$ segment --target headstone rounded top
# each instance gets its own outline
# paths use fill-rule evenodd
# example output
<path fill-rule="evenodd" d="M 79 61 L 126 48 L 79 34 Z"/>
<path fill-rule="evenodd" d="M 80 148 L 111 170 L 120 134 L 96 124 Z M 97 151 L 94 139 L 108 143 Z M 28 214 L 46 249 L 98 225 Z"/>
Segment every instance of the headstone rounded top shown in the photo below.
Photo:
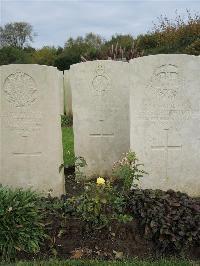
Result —
<path fill-rule="evenodd" d="M 102 63 L 106 63 L 106 65 L 111 64 L 119 65 L 121 64 L 125 65 L 127 64 L 128 66 L 128 62 L 121 61 L 109 60 L 92 60 L 94 61 L 89 61 L 77 63 L 70 66 L 70 70 L 74 68 L 81 67 L 85 67 L 86 65 L 90 66 L 95 65 L 98 63 L 100 64 Z"/>
<path fill-rule="evenodd" d="M 31 71 L 34 69 L 38 70 L 40 68 L 43 72 L 46 68 L 47 71 L 50 70 L 58 71 L 58 68 L 53 66 L 44 65 L 36 64 L 9 64 L 5 65 L 1 65 L 0 68 L 1 69 L 17 69 L 15 68 L 20 69 L 32 70 Z"/>
<path fill-rule="evenodd" d="M 134 64 L 138 62 L 142 62 L 147 60 L 151 61 L 155 59 L 156 60 L 161 59 L 168 60 L 166 59 L 180 60 L 178 59 L 182 60 L 183 58 L 194 59 L 199 59 L 199 56 L 184 54 L 158 54 L 154 55 L 149 55 L 136 58 L 130 60 L 129 63 L 130 63 Z"/>

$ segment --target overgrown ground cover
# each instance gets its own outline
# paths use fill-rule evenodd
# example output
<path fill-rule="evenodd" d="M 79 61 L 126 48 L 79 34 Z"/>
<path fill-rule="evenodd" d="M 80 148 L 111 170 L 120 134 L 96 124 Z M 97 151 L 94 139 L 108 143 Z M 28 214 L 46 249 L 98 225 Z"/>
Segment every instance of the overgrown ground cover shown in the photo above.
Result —
<path fill-rule="evenodd" d="M 157 259 L 161 257 L 175 256 L 181 258 L 188 258 L 197 261 L 199 257 L 200 221 L 199 216 L 200 200 L 190 197 L 183 193 L 170 191 L 167 192 L 135 189 L 130 193 L 115 190 L 114 185 L 100 179 L 97 183 L 90 181 L 77 191 L 77 195 L 71 196 L 67 193 L 60 198 L 44 198 L 29 191 L 23 190 L 17 190 L 13 191 L 7 188 L 0 187 L 0 256 L 4 260 L 26 260 L 30 261 L 42 259 L 48 261 L 50 257 L 65 260 L 72 259 L 103 260 L 129 260 L 136 257 L 142 260 Z M 70 194 L 74 189 L 74 185 L 70 185 Z M 124 187 L 122 182 L 120 186 Z"/>

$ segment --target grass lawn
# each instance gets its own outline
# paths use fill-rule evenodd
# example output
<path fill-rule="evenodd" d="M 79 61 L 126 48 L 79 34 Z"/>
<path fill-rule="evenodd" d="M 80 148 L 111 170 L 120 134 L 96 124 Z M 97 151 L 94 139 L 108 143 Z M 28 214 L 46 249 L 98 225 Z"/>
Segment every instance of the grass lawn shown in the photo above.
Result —
<path fill-rule="evenodd" d="M 58 266 L 191 266 L 195 266 L 199 265 L 199 262 L 197 262 L 186 260 L 171 259 L 167 260 L 164 259 L 155 261 L 154 262 L 148 261 L 144 261 L 136 259 L 131 260 L 133 261 L 112 261 L 114 262 L 108 261 L 101 261 L 93 260 L 95 261 L 81 260 L 67 260 L 63 261 L 55 260 L 36 262 L 21 262 L 10 264 L 3 264 L 1 265 L 8 266 Z"/>
<path fill-rule="evenodd" d="M 62 132 L 63 150 L 64 164 L 70 166 L 74 164 L 74 141 L 73 128 L 71 127 L 64 127 L 62 128 Z"/>

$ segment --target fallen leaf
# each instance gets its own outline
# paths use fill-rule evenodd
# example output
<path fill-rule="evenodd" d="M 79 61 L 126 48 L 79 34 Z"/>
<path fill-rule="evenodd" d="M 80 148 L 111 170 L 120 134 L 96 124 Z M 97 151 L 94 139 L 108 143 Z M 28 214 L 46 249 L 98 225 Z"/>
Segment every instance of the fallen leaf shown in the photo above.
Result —
<path fill-rule="evenodd" d="M 16 246 L 15 245 L 15 249 L 19 251 L 21 251 L 21 248 Z"/>
<path fill-rule="evenodd" d="M 123 257 L 123 252 L 121 252 L 113 250 L 113 252 L 115 255 L 115 259 L 122 259 Z"/>
<path fill-rule="evenodd" d="M 16 228 L 22 228 L 24 226 L 22 225 L 16 225 Z"/>
<path fill-rule="evenodd" d="M 66 233 L 64 232 L 66 231 L 61 229 L 58 234 L 59 235 L 57 235 L 59 239 L 63 234 L 64 233 Z"/>
<path fill-rule="evenodd" d="M 84 254 L 83 249 L 77 249 L 71 252 L 72 253 L 72 257 L 71 255 L 70 259 L 80 259 L 83 255 Z"/>

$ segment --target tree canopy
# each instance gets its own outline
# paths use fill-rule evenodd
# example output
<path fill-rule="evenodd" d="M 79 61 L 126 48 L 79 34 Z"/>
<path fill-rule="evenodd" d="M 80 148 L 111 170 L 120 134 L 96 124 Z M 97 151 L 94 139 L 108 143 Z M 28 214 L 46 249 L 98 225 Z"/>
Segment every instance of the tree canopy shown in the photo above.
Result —
<path fill-rule="evenodd" d="M 8 23 L 3 26 L 5 27 L 0 27 L 0 46 L 2 47 L 9 46 L 17 48 L 23 48 L 31 42 L 33 42 L 33 39 L 35 35 L 33 32 L 33 28 L 32 25 L 26 22 L 15 22 L 11 23 Z"/>
<path fill-rule="evenodd" d="M 30 44 L 33 40 L 35 35 L 33 31 L 33 27 L 27 22 L 21 22 L 7 23 L 4 27 L 0 27 L 0 65 L 14 63 L 32 63 L 50 65 L 58 67 L 61 70 L 69 69 L 71 65 L 83 61 L 99 59 L 128 60 L 139 56 L 146 55 L 164 53 L 182 53 L 196 55 L 200 55 L 200 16 L 197 14 L 192 14 L 188 10 L 186 19 L 176 13 L 175 18 L 171 20 L 164 16 L 160 16 L 154 24 L 152 30 L 146 33 L 135 37 L 130 34 L 114 34 L 109 40 L 105 40 L 102 36 L 94 33 L 88 33 L 84 36 L 79 36 L 76 38 L 69 38 L 65 43 L 63 47 L 45 46 L 39 49 L 31 48 Z"/>

